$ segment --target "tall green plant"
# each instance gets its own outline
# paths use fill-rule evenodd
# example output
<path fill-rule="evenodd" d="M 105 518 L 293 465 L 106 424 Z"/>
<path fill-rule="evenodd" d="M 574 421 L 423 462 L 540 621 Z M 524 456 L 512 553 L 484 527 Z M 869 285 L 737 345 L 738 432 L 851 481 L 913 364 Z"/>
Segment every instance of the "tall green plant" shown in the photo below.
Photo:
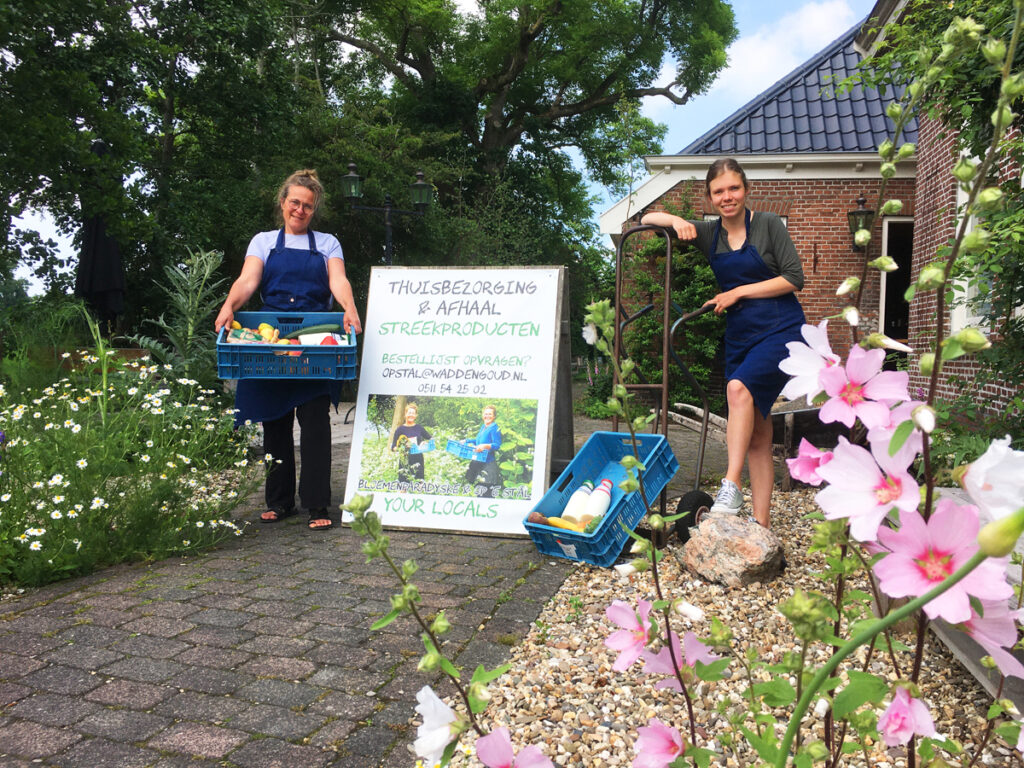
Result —
<path fill-rule="evenodd" d="M 172 264 L 164 268 L 165 284 L 162 288 L 167 300 L 168 313 L 148 322 L 158 327 L 162 333 L 158 338 L 140 334 L 132 335 L 129 340 L 150 352 L 160 362 L 173 367 L 181 375 L 210 385 L 216 378 L 215 349 L 215 334 L 213 330 L 213 317 L 226 279 L 213 279 L 223 257 L 218 251 L 190 250 L 183 266 Z"/>

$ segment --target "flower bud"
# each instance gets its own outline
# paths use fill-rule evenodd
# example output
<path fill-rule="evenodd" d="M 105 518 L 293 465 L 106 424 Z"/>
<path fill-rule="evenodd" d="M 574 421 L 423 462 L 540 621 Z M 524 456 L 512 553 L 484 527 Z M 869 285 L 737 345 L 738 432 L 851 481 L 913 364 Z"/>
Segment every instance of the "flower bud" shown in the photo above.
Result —
<path fill-rule="evenodd" d="M 665 521 L 662 515 L 658 514 L 652 514 L 648 516 L 648 524 L 652 531 L 659 531 L 665 529 Z"/>
<path fill-rule="evenodd" d="M 898 265 L 894 259 L 886 254 L 868 262 L 868 265 L 883 272 L 892 272 L 898 270 Z"/>
<path fill-rule="evenodd" d="M 854 241 L 855 245 L 862 248 L 868 245 L 871 240 L 871 234 L 869 230 L 865 229 L 858 229 L 854 236 Z"/>
<path fill-rule="evenodd" d="M 391 595 L 390 600 L 391 606 L 394 611 L 405 612 L 409 609 L 409 600 L 403 595 L 401 594 Z"/>
<path fill-rule="evenodd" d="M 997 132 L 1000 132 L 1010 125 L 1015 117 L 1015 113 L 1006 105 L 1002 105 L 995 110 L 992 114 L 991 121 Z"/>
<path fill-rule="evenodd" d="M 945 266 L 941 263 L 934 262 L 924 266 L 918 278 L 917 285 L 918 289 L 923 290 L 932 290 L 941 286 L 945 280 Z"/>
<path fill-rule="evenodd" d="M 911 414 L 913 422 L 917 428 L 926 434 L 930 434 L 934 429 L 936 425 L 936 412 L 931 406 L 924 404 L 914 409 Z"/>
<path fill-rule="evenodd" d="M 979 226 L 977 226 L 966 234 L 961 243 L 963 250 L 967 252 L 976 252 L 984 250 L 988 245 L 991 239 L 991 233 Z"/>
<path fill-rule="evenodd" d="M 847 277 L 836 291 L 836 296 L 841 296 L 856 290 L 859 289 L 861 282 L 859 278 L 855 277 Z"/>
<path fill-rule="evenodd" d="M 625 398 L 628 394 L 626 389 L 624 385 L 620 384 L 616 384 L 613 389 L 613 396 L 620 399 Z"/>
<path fill-rule="evenodd" d="M 916 145 L 912 142 L 905 142 L 900 147 L 897 153 L 897 160 L 903 160 L 913 155 L 916 150 Z"/>
<path fill-rule="evenodd" d="M 621 376 L 624 378 L 628 376 L 632 373 L 635 368 L 635 364 L 633 360 L 628 358 L 621 362 L 620 367 Z"/>
<path fill-rule="evenodd" d="M 990 557 L 1003 557 L 1008 555 L 1014 548 L 1018 539 L 1024 531 L 1024 506 L 1006 517 L 991 521 L 982 528 L 978 536 L 979 551 Z"/>
<path fill-rule="evenodd" d="M 997 187 L 988 187 L 979 192 L 976 200 L 977 206 L 983 210 L 994 210 L 1002 203 L 1003 193 L 1001 189 Z"/>
<path fill-rule="evenodd" d="M 606 402 L 606 406 L 611 413 L 621 415 L 623 411 L 621 403 L 616 397 L 610 397 Z"/>
<path fill-rule="evenodd" d="M 982 53 L 988 62 L 998 69 L 1002 67 L 1006 56 L 1006 46 L 1004 42 L 996 38 L 990 38 L 982 48 Z"/>
<path fill-rule="evenodd" d="M 884 179 L 889 179 L 895 176 L 897 170 L 895 164 L 891 162 L 883 162 L 880 167 L 879 173 Z"/>
<path fill-rule="evenodd" d="M 487 702 L 491 699 L 491 695 L 485 683 L 477 681 L 470 685 L 468 693 L 470 698 L 483 702 Z"/>
<path fill-rule="evenodd" d="M 923 91 L 923 84 L 920 80 L 916 80 L 911 82 L 907 89 L 908 92 L 912 99 L 915 99 L 919 97 Z"/>
<path fill-rule="evenodd" d="M 1024 93 L 1024 73 L 1017 73 L 1005 79 L 1002 83 L 1001 90 L 1001 94 L 1008 99 L 1014 99 Z"/>
<path fill-rule="evenodd" d="M 686 618 L 693 622 L 703 621 L 705 617 L 703 610 L 699 607 L 688 602 L 682 599 L 676 599 L 672 604 L 672 611 L 677 614 Z"/>
<path fill-rule="evenodd" d="M 938 58 L 944 61 L 949 59 L 956 54 L 956 46 L 949 42 L 946 42 L 941 46 Z"/>
<path fill-rule="evenodd" d="M 879 332 L 874 332 L 865 337 L 862 345 L 866 348 L 881 348 L 890 349 L 903 352 L 913 352 L 912 348 L 907 345 L 897 341 Z"/>
<path fill-rule="evenodd" d="M 440 635 L 448 632 L 451 628 L 451 626 L 443 610 L 437 614 L 431 625 L 431 631 L 436 635 Z"/>
<path fill-rule="evenodd" d="M 991 347 L 991 343 L 983 333 L 979 329 L 972 327 L 966 327 L 953 336 L 963 349 L 968 352 L 975 352 Z"/>
<path fill-rule="evenodd" d="M 881 215 L 895 215 L 900 213 L 903 207 L 902 201 L 895 199 L 891 199 L 884 202 L 881 209 Z"/>
<path fill-rule="evenodd" d="M 416 668 L 421 671 L 431 671 L 436 669 L 440 666 L 441 660 L 440 652 L 435 651 L 430 651 L 422 656 Z"/>
<path fill-rule="evenodd" d="M 859 312 L 856 307 L 848 306 L 842 310 L 841 315 L 846 322 L 851 326 L 855 327 L 859 325 L 860 315 L 859 317 Z"/>
<path fill-rule="evenodd" d="M 651 550 L 651 542 L 646 539 L 640 539 L 638 540 L 634 540 L 629 553 L 635 555 L 645 554 Z"/>
<path fill-rule="evenodd" d="M 925 376 L 931 376 L 934 367 L 935 359 L 935 353 L 929 352 L 921 355 L 918 365 L 920 372 Z"/>
<path fill-rule="evenodd" d="M 889 118 L 895 122 L 899 120 L 902 114 L 903 110 L 902 106 L 896 102 L 891 102 L 886 109 L 886 113 Z"/>
<path fill-rule="evenodd" d="M 978 165 L 966 157 L 962 157 L 953 168 L 951 172 L 958 180 L 964 183 L 969 183 L 974 177 Z"/>
<path fill-rule="evenodd" d="M 878 154 L 883 161 L 888 161 L 892 159 L 894 151 L 894 144 L 890 139 L 886 139 L 878 146 Z"/>

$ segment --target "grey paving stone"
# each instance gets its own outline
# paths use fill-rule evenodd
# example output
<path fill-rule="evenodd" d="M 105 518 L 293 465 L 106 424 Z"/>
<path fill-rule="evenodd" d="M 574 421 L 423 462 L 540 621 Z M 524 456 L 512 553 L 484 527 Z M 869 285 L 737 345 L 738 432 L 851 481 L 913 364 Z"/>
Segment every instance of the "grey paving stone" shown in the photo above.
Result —
<path fill-rule="evenodd" d="M 235 698 L 261 704 L 267 704 L 286 707 L 305 707 L 315 701 L 323 694 L 322 690 L 310 685 L 277 680 L 257 680 L 241 688 L 235 692 Z"/>
<path fill-rule="evenodd" d="M 367 670 L 357 670 L 332 665 L 322 667 L 307 680 L 311 684 L 338 691 L 343 691 L 357 695 L 364 695 L 380 687 L 387 682 L 388 678 L 381 673 L 377 673 Z"/>
<path fill-rule="evenodd" d="M 124 709 L 115 709 L 103 708 L 84 718 L 76 725 L 76 730 L 90 735 L 101 736 L 120 742 L 134 742 L 144 740 L 172 723 L 172 719 L 151 714 Z"/>
<path fill-rule="evenodd" d="M 305 680 L 316 671 L 317 665 L 310 660 L 282 657 L 258 655 L 246 663 L 239 666 L 238 671 L 257 677 L 265 677 L 289 680 Z"/>
<path fill-rule="evenodd" d="M 103 704 L 121 706 L 138 710 L 150 710 L 157 704 L 175 693 L 173 689 L 167 687 L 119 679 L 115 679 L 89 692 L 86 696 L 87 700 Z"/>
<path fill-rule="evenodd" d="M 230 596 L 218 593 L 203 594 L 195 600 L 195 605 L 207 608 L 235 611 L 244 610 L 248 612 L 256 612 L 250 611 L 250 607 L 255 602 L 251 599 L 241 595 Z"/>
<path fill-rule="evenodd" d="M 309 738 L 309 743 L 314 746 L 324 747 L 334 749 L 340 748 L 341 744 L 358 728 L 363 724 L 357 720 L 347 719 L 333 719 L 326 724 Z"/>
<path fill-rule="evenodd" d="M 0 707 L 6 707 L 15 702 L 29 696 L 34 690 L 27 686 L 14 683 L 0 682 Z"/>
<path fill-rule="evenodd" d="M 233 648 L 253 638 L 255 633 L 233 628 L 212 626 L 206 627 L 202 626 L 183 635 L 179 639 L 195 645 L 202 645 L 226 648 Z"/>
<path fill-rule="evenodd" d="M 80 698 L 48 693 L 40 693 L 20 700 L 12 707 L 4 709 L 7 713 L 16 718 L 20 718 L 55 727 L 70 726 L 101 708 L 99 704 L 85 701 Z"/>
<path fill-rule="evenodd" d="M 100 671 L 105 675 L 143 682 L 160 683 L 181 672 L 183 668 L 181 664 L 164 659 L 155 659 L 131 657 L 120 660 L 101 668 Z"/>
<path fill-rule="evenodd" d="M 88 620 L 92 625 L 113 628 L 117 628 L 135 618 L 135 614 L 127 611 L 105 608 L 90 607 L 86 614 Z"/>
<path fill-rule="evenodd" d="M 293 602 L 265 600 L 251 602 L 246 610 L 256 615 L 283 618 L 293 618 L 301 616 L 304 620 L 319 621 L 318 617 L 303 615 L 308 609 L 303 605 Z"/>
<path fill-rule="evenodd" d="M 54 764 L 64 768 L 149 768 L 161 758 L 158 753 L 103 738 L 95 738 L 82 741 L 66 750 L 56 758 Z"/>
<path fill-rule="evenodd" d="M 118 659 L 123 658 L 123 654 L 111 649 L 71 643 L 55 649 L 42 655 L 43 659 L 56 664 L 62 664 L 75 667 L 89 671 L 95 670 Z"/>
<path fill-rule="evenodd" d="M 85 693 L 102 684 L 103 679 L 97 675 L 72 667 L 53 664 L 21 678 L 20 682 L 35 688 L 62 694 L 72 695 Z"/>
<path fill-rule="evenodd" d="M 153 711 L 160 715 L 217 725 L 229 724 L 232 719 L 250 707 L 249 703 L 236 700 L 231 698 L 190 691 L 184 691 L 158 704 Z"/>
<path fill-rule="evenodd" d="M 188 621 L 172 617 L 160 616 L 151 616 L 136 619 L 121 626 L 121 628 L 134 634 L 154 636 L 160 638 L 171 638 L 193 629 L 196 625 Z"/>
<path fill-rule="evenodd" d="M 57 637 L 64 642 L 103 647 L 109 646 L 128 637 L 128 633 L 121 630 L 108 627 L 97 626 L 85 624 L 70 627 L 59 633 Z"/>
<path fill-rule="evenodd" d="M 313 746 L 299 746 L 275 739 L 263 739 L 257 742 L 251 742 L 230 754 L 231 763 L 243 768 L 322 768 L 331 762 L 333 755 Z"/>
<path fill-rule="evenodd" d="M 319 664 L 332 664 L 352 669 L 369 668 L 375 664 L 380 656 L 377 650 L 369 648 L 356 648 L 352 646 L 338 643 L 324 642 L 304 654 L 304 658 Z"/>
<path fill-rule="evenodd" d="M 210 625 L 220 627 L 238 628 L 248 623 L 254 618 L 252 614 L 242 611 L 227 610 L 210 608 L 198 611 L 189 617 L 196 625 Z"/>
<path fill-rule="evenodd" d="M 25 720 L 16 720 L 0 726 L 0 740 L 6 754 L 30 760 L 45 758 L 55 755 L 80 739 L 80 735 L 70 731 L 51 727 Z"/>
<path fill-rule="evenodd" d="M 166 684 L 175 688 L 211 694 L 225 695 L 234 693 L 247 684 L 251 683 L 253 677 L 233 671 L 199 667 L 201 668 L 187 668 L 167 681 Z"/>
<path fill-rule="evenodd" d="M 320 730 L 328 717 L 322 714 L 295 712 L 287 708 L 260 704 L 255 704 L 231 719 L 230 726 L 253 734 L 270 736 L 291 741 L 303 739 Z"/>
<path fill-rule="evenodd" d="M 357 696 L 339 692 L 331 692 L 309 705 L 308 711 L 317 713 L 321 713 L 347 720 L 358 721 L 364 720 L 371 716 L 378 706 L 378 701 L 377 697 Z"/>
<path fill-rule="evenodd" d="M 239 731 L 196 723 L 179 723 L 162 732 L 148 742 L 147 746 L 152 749 L 216 759 L 222 758 L 247 740 L 249 735 Z"/>
<path fill-rule="evenodd" d="M 38 636 L 27 633 L 11 631 L 5 634 L 0 634 L 0 652 L 6 652 L 23 656 L 36 656 L 66 643 L 53 637 Z"/>
<path fill-rule="evenodd" d="M 178 639 L 172 639 L 142 635 L 138 635 L 124 640 L 113 646 L 113 650 L 129 655 L 139 657 L 149 657 L 161 659 L 170 659 L 188 648 L 188 644 Z"/>
<path fill-rule="evenodd" d="M 142 608 L 136 611 L 136 615 L 149 615 L 183 619 L 201 609 L 199 606 L 188 603 L 158 601 L 146 605 Z"/>
<path fill-rule="evenodd" d="M 341 747 L 342 752 L 378 759 L 387 752 L 398 739 L 397 734 L 390 729 L 378 726 L 367 726 L 357 730 L 345 740 Z"/>
<path fill-rule="evenodd" d="M 301 656 L 315 645 L 314 639 L 289 638 L 273 635 L 256 635 L 251 639 L 239 645 L 237 649 L 256 654 L 266 654 L 287 657 L 296 657 Z"/>
<path fill-rule="evenodd" d="M 315 626 L 312 622 L 292 619 L 262 616 L 254 619 L 246 624 L 242 628 L 264 635 L 278 635 L 286 637 L 295 637 L 303 634 Z"/>
<path fill-rule="evenodd" d="M 0 653 L 0 678 L 11 679 L 15 679 L 35 671 L 45 666 L 45 662 L 40 660 L 25 657 L 7 653 Z"/>
<path fill-rule="evenodd" d="M 175 660 L 182 664 L 225 669 L 235 668 L 252 658 L 253 654 L 228 648 L 219 648 L 208 646 L 191 646 L 176 656 Z"/>

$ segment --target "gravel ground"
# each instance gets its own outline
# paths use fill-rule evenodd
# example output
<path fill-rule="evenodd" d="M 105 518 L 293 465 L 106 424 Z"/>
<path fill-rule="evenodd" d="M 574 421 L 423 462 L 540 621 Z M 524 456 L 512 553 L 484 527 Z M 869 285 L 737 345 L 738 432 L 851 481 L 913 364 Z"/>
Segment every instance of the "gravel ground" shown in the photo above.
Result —
<path fill-rule="evenodd" d="M 491 727 L 507 726 L 517 747 L 536 743 L 556 765 L 595 768 L 631 765 L 637 729 L 654 716 L 678 728 L 688 739 L 688 722 L 682 695 L 672 690 L 655 690 L 640 672 L 640 662 L 622 674 L 611 670 L 617 654 L 604 647 L 604 639 L 616 628 L 605 618 L 604 610 L 614 598 L 635 605 L 638 598 L 654 599 L 651 575 L 638 573 L 627 580 L 613 570 L 582 565 L 567 580 L 536 621 L 528 637 L 512 651 L 510 672 L 491 685 L 493 699 L 484 716 Z M 688 629 L 705 638 L 713 615 L 733 629 L 735 651 L 753 650 L 759 660 L 775 664 L 794 647 L 787 621 L 774 609 L 777 603 L 790 597 L 795 589 L 821 590 L 822 556 L 806 554 L 812 525 L 802 517 L 814 509 L 812 489 L 777 494 L 772 527 L 785 543 L 789 569 L 771 582 L 733 589 L 705 583 L 684 571 L 677 562 L 682 545 L 670 543 L 660 571 L 667 598 L 681 597 L 703 609 L 706 619 L 692 624 L 681 618 L 672 625 L 681 636 Z M 934 637 L 930 634 L 920 683 L 940 734 L 961 741 L 969 755 L 982 732 L 989 697 Z M 718 702 L 740 703 L 745 684 L 736 663 L 732 664 L 732 679 L 698 685 L 694 699 L 699 743 L 716 752 L 715 766 L 748 766 L 758 762 L 752 751 L 742 748 L 737 752 L 724 748 L 719 737 L 728 727 L 723 716 L 715 712 Z M 843 765 L 883 768 L 906 765 L 904 748 L 889 750 L 879 741 L 869 756 L 855 755 Z M 1002 766 L 1020 765 L 1015 752 L 999 741 L 988 746 L 983 764 Z M 871 669 L 895 680 L 889 663 L 875 658 Z M 453 765 L 478 766 L 476 758 L 457 755 Z M 821 720 L 811 716 L 809 730 L 821 737 Z M 828 657 L 823 647 L 812 654 L 814 665 Z M 906 676 L 911 653 L 898 654 Z M 787 712 L 776 712 L 785 728 Z M 811 740 L 807 727 L 803 738 Z"/>

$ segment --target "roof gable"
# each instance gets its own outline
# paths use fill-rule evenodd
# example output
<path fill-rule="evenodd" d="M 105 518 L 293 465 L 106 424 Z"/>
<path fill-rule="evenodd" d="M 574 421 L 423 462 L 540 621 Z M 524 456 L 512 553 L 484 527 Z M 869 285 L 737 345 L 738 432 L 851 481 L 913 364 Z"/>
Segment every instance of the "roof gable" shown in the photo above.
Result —
<path fill-rule="evenodd" d="M 857 86 L 847 93 L 834 95 L 835 84 L 856 72 L 861 57 L 855 48 L 855 38 L 863 25 L 858 23 L 837 40 L 682 150 L 680 155 L 715 155 L 820 152 L 870 152 L 893 134 L 894 126 L 884 111 L 891 98 L 885 99 L 876 91 Z M 917 138 L 916 117 L 905 128 L 901 137 L 903 141 L 915 142 Z"/>

